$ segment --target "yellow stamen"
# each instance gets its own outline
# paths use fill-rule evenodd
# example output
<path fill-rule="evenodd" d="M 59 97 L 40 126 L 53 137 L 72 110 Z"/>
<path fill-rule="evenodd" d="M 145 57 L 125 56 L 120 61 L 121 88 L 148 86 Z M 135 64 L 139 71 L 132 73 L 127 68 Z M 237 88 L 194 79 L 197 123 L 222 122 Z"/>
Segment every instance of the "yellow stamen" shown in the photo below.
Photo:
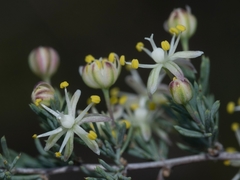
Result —
<path fill-rule="evenodd" d="M 89 98 L 91 98 L 91 102 L 95 103 L 96 104 L 100 103 L 101 100 L 99 96 L 95 95 L 93 95 Z"/>
<path fill-rule="evenodd" d="M 119 88 L 115 87 L 110 90 L 110 95 L 113 96 L 117 96 L 119 93 Z"/>
<path fill-rule="evenodd" d="M 99 69 L 103 68 L 102 67 L 102 65 L 100 61 L 98 60 L 95 61 L 95 62 Z"/>
<path fill-rule="evenodd" d="M 139 63 L 137 59 L 133 59 L 131 63 L 131 67 L 134 69 L 137 69 L 139 67 Z"/>
<path fill-rule="evenodd" d="M 60 83 L 60 87 L 61 89 L 65 88 L 69 86 L 69 83 L 66 81 L 62 81 L 64 82 Z"/>
<path fill-rule="evenodd" d="M 124 95 L 120 97 L 119 100 L 119 104 L 121 105 L 125 104 L 127 100 L 127 96 L 125 95 Z"/>
<path fill-rule="evenodd" d="M 127 64 L 126 63 L 125 69 L 126 67 L 126 70 L 130 71 L 132 69 L 131 65 Z"/>
<path fill-rule="evenodd" d="M 91 55 L 87 55 L 85 58 L 85 62 L 90 63 L 93 61 L 94 61 L 95 58 Z"/>
<path fill-rule="evenodd" d="M 162 41 L 161 44 L 161 46 L 163 50 L 168 51 L 170 49 L 170 45 L 168 41 L 164 40 L 166 41 Z"/>
<path fill-rule="evenodd" d="M 120 58 L 120 63 L 123 67 L 125 64 L 125 56 L 123 54 Z"/>
<path fill-rule="evenodd" d="M 56 152 L 55 155 L 57 158 L 61 157 L 63 155 L 59 152 Z"/>
<path fill-rule="evenodd" d="M 231 127 L 232 131 L 236 132 L 239 128 L 239 123 L 235 123 L 237 122 L 233 123 L 232 123 Z"/>
<path fill-rule="evenodd" d="M 127 120 L 123 119 L 125 120 L 121 120 L 122 123 L 125 123 L 126 129 L 129 129 L 131 125 L 131 123 Z"/>
<path fill-rule="evenodd" d="M 182 32 L 186 30 L 186 27 L 182 25 L 177 25 L 176 28 L 180 31 Z"/>
<path fill-rule="evenodd" d="M 140 52 L 141 52 L 144 46 L 145 45 L 141 42 L 138 42 L 136 45 L 136 49 Z"/>
<path fill-rule="evenodd" d="M 169 31 L 172 35 L 173 34 L 177 35 L 179 32 L 177 28 L 173 28 L 173 27 L 169 29 Z"/>
<path fill-rule="evenodd" d="M 91 140 L 95 140 L 97 137 L 97 135 L 94 131 L 90 130 L 88 134 L 88 138 Z"/>
<path fill-rule="evenodd" d="M 224 162 L 223 160 L 223 164 L 226 166 L 230 166 L 231 162 L 229 160 L 225 160 Z"/>
<path fill-rule="evenodd" d="M 39 106 L 41 101 L 43 100 L 41 99 L 39 99 L 39 98 L 35 100 L 35 105 L 38 106 Z"/>
<path fill-rule="evenodd" d="M 34 139 L 38 138 L 37 137 L 37 134 L 35 134 L 31 137 Z"/>
<path fill-rule="evenodd" d="M 114 62 L 115 58 L 115 52 L 114 54 L 113 52 L 109 54 L 108 59 L 110 62 Z"/>
<path fill-rule="evenodd" d="M 225 151 L 229 153 L 234 153 L 238 151 L 233 147 L 228 147 L 228 149 L 227 147 Z"/>
<path fill-rule="evenodd" d="M 140 106 L 136 103 L 134 103 L 130 105 L 130 108 L 133 110 L 135 110 Z"/>
<path fill-rule="evenodd" d="M 110 101 L 111 104 L 113 105 L 117 103 L 118 102 L 118 98 L 115 96 L 111 96 Z"/>
<path fill-rule="evenodd" d="M 173 77 L 173 81 L 176 80 L 178 79 L 175 77 Z"/>
<path fill-rule="evenodd" d="M 229 102 L 227 105 L 227 111 L 230 115 L 231 114 L 234 112 L 235 107 L 235 103 L 233 102 Z"/>

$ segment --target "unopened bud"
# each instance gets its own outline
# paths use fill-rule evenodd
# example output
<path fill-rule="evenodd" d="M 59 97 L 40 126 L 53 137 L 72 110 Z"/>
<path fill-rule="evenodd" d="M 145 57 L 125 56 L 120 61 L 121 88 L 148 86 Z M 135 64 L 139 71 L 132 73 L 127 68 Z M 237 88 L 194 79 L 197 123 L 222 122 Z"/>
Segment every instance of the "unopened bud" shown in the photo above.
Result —
<path fill-rule="evenodd" d="M 53 99 L 54 99 L 54 92 L 55 92 L 53 87 L 48 83 L 44 82 L 41 82 L 39 83 L 35 86 L 31 95 L 32 102 L 36 104 L 37 105 L 39 105 L 39 103 L 43 104 L 47 106 L 51 105 L 50 104 L 50 100 Z"/>
<path fill-rule="evenodd" d="M 177 104 L 185 104 L 189 101 L 190 101 L 193 95 L 192 88 L 190 82 L 189 83 L 188 79 L 184 78 L 184 80 L 179 80 L 181 79 L 174 78 L 169 85 L 169 89 L 173 99 Z"/>

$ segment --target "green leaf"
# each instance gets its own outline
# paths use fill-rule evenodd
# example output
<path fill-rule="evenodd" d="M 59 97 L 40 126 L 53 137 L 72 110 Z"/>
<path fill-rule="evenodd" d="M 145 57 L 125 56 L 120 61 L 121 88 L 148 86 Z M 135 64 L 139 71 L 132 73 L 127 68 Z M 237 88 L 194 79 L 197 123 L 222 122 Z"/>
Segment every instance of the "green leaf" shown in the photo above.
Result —
<path fill-rule="evenodd" d="M 10 155 L 7 144 L 5 136 L 4 135 L 1 139 L 1 145 L 4 157 L 5 157 L 8 162 L 11 162 Z"/>
<path fill-rule="evenodd" d="M 99 159 L 99 163 L 108 171 L 113 172 L 117 172 L 117 169 L 116 169 L 109 165 L 104 161 L 101 159 Z"/>
<path fill-rule="evenodd" d="M 211 117 L 213 120 L 215 116 L 218 111 L 218 110 L 220 106 L 220 101 L 214 101 L 216 102 L 212 105 L 211 112 Z"/>
<path fill-rule="evenodd" d="M 202 91 L 204 95 L 206 95 L 208 91 L 209 80 L 210 68 L 210 62 L 209 58 L 208 58 L 204 56 L 202 56 L 202 61 L 200 69 L 200 74 L 199 83 L 200 83 L 202 87 Z"/>
<path fill-rule="evenodd" d="M 201 137 L 208 137 L 212 135 L 211 133 L 205 133 L 205 134 L 201 132 L 190 130 L 183 128 L 179 126 L 175 125 L 174 128 L 181 134 L 185 136 L 192 137 L 200 138 Z"/>

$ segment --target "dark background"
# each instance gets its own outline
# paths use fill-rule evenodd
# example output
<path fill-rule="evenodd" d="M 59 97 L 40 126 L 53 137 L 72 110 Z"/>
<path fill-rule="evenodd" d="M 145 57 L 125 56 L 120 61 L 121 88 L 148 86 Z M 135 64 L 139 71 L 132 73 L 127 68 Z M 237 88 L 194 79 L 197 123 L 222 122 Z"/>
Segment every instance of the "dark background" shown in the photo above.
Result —
<path fill-rule="evenodd" d="M 51 46 L 57 50 L 61 58 L 61 62 L 58 72 L 52 79 L 52 84 L 57 87 L 61 81 L 66 80 L 70 83 L 69 91 L 74 92 L 77 88 L 81 89 L 83 94 L 79 103 L 79 108 L 84 107 L 86 98 L 93 93 L 102 93 L 99 91 L 89 90 L 83 83 L 78 73 L 78 65 L 84 65 L 84 58 L 88 53 L 96 57 L 106 56 L 111 52 L 115 52 L 120 55 L 124 54 L 128 60 L 138 58 L 142 61 L 151 59 L 142 53 L 138 53 L 135 49 L 136 42 L 143 41 L 143 38 L 154 33 L 156 43 L 166 39 L 170 40 L 170 35 L 163 30 L 163 23 L 168 17 L 172 10 L 179 7 L 183 8 L 188 4 L 192 9 L 192 13 L 198 18 L 198 27 L 195 35 L 190 42 L 190 50 L 202 50 L 211 60 L 211 92 L 221 101 L 220 116 L 220 134 L 219 139 L 225 147 L 234 146 L 239 149 L 234 133 L 230 131 L 231 122 L 238 121 L 240 114 L 236 113 L 232 115 L 227 114 L 225 108 L 228 101 L 232 100 L 236 101 L 240 93 L 239 79 L 240 43 L 240 19 L 239 2 L 234 0 L 224 1 L 219 0 L 213 1 L 205 1 L 155 0 L 20 0 L 0 0 L 0 98 L 1 102 L 0 119 L 0 136 L 6 135 L 9 146 L 19 152 L 26 152 L 34 156 L 37 154 L 31 135 L 43 132 L 38 126 L 37 116 L 29 109 L 30 95 L 33 87 L 40 79 L 32 74 L 28 66 L 28 56 L 31 50 L 39 46 Z M 196 164 L 192 164 L 174 168 L 169 179 L 217 179 L 222 180 L 231 179 L 239 169 L 223 166 L 222 162 L 207 162 Z M 134 179 L 155 179 L 158 170 L 143 170 L 139 172 L 130 172 Z M 56 176 L 56 179 L 83 179 L 82 176 L 70 175 Z M 170 153 L 170 158 L 185 154 L 174 148 Z M 200 58 L 193 60 L 194 65 L 199 68 Z M 146 79 L 149 71 L 140 70 Z M 123 74 L 117 83 L 124 84 Z M 85 156 L 87 149 L 83 149 L 80 155 Z"/>

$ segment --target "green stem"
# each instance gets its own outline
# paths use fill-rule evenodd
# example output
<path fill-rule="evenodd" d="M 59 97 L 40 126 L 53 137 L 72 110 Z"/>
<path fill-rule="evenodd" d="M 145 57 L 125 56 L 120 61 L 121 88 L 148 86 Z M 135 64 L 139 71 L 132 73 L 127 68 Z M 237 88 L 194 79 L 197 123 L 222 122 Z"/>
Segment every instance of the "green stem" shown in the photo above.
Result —
<path fill-rule="evenodd" d="M 109 89 L 102 89 L 103 93 L 106 103 L 107 108 L 109 113 L 110 118 L 112 119 L 112 125 L 116 125 L 115 124 L 113 113 L 113 110 L 111 105 L 110 102 Z"/>
<path fill-rule="evenodd" d="M 188 38 L 181 38 L 181 43 L 183 50 L 184 51 L 188 51 L 189 49 L 189 47 Z"/>
<path fill-rule="evenodd" d="M 124 154 L 123 153 L 127 147 L 132 137 L 133 129 L 134 128 L 130 127 L 127 137 L 127 138 L 123 145 L 121 149 L 120 154 Z"/>

